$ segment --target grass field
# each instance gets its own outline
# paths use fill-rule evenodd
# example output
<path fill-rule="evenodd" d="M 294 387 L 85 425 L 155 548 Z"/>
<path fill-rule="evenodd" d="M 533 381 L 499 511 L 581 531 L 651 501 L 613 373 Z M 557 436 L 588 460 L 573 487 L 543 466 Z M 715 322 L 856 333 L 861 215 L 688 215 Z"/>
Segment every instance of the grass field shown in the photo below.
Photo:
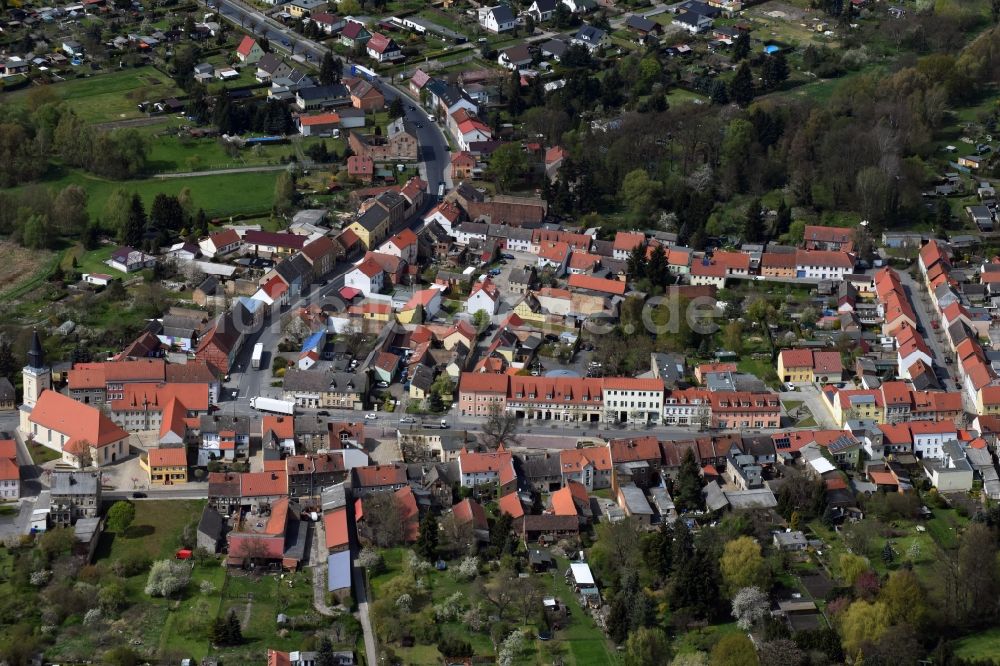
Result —
<path fill-rule="evenodd" d="M 966 637 L 956 642 L 953 647 L 955 657 L 966 660 L 990 660 L 995 661 L 1000 660 L 1000 629 L 995 628 Z"/>
<path fill-rule="evenodd" d="M 3 264 L 0 268 L 0 297 L 7 302 L 38 286 L 55 268 L 54 261 L 56 254 L 45 250 L 32 250 L 21 246 L 9 240 L 1 240 L 0 245 L 0 254 L 4 259 Z"/>
<path fill-rule="evenodd" d="M 129 192 L 137 192 L 143 198 L 147 212 L 157 192 L 176 195 L 184 188 L 190 188 L 195 208 L 203 208 L 210 217 L 222 217 L 239 214 L 264 213 L 271 209 L 277 172 L 223 174 L 169 179 L 151 179 L 128 181 L 110 181 L 75 170 L 65 170 L 59 177 L 43 182 L 48 187 L 58 191 L 71 183 L 83 187 L 89 194 L 88 209 L 92 216 L 100 218 L 107 199 L 115 189 L 121 188 Z"/>
<path fill-rule="evenodd" d="M 182 93 L 170 78 L 150 66 L 98 74 L 84 78 L 72 79 L 52 85 L 51 89 L 61 99 L 68 102 L 79 117 L 87 122 L 98 123 L 141 117 L 145 115 L 137 109 L 137 104 L 145 100 L 156 101 Z M 23 103 L 33 86 L 9 94 L 8 103 Z"/>

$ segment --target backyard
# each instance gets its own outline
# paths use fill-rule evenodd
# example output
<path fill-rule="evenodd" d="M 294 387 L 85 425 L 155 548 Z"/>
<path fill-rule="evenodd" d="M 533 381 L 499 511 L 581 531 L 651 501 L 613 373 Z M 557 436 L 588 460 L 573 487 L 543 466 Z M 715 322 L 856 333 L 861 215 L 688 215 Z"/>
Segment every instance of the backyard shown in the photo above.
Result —
<path fill-rule="evenodd" d="M 515 663 L 520 664 L 534 664 L 548 655 L 561 654 L 567 666 L 595 666 L 616 663 L 616 658 L 603 633 L 580 605 L 574 593 L 561 574 L 568 568 L 568 560 L 557 557 L 555 569 L 545 573 L 521 573 L 535 580 L 538 595 L 555 597 L 568 609 L 569 617 L 564 628 L 553 631 L 551 640 L 541 641 L 535 637 L 538 630 L 538 608 L 526 609 L 529 620 L 514 621 L 513 627 L 519 627 L 527 632 L 524 646 Z M 500 573 L 492 566 L 481 567 L 477 580 L 469 580 L 459 574 L 460 559 L 448 563 L 447 571 L 438 571 L 428 566 L 418 574 L 429 596 L 427 605 L 436 608 L 446 604 L 449 597 L 460 593 L 461 604 L 466 608 L 483 599 L 480 586 L 497 584 Z M 491 657 L 495 654 L 490 634 L 490 625 L 500 621 L 495 616 L 478 630 L 472 630 L 460 615 L 439 623 L 442 637 L 457 638 L 469 642 L 477 656 Z M 414 573 L 408 561 L 408 550 L 397 548 L 382 551 L 385 567 L 383 572 L 371 578 L 372 596 L 376 602 L 390 590 L 398 589 L 398 579 Z M 394 642 L 392 648 L 405 664 L 417 666 L 441 664 L 443 657 L 435 645 L 424 643 L 418 635 L 415 646 L 405 648 Z M 423 618 L 424 611 L 417 615 L 415 619 Z"/>

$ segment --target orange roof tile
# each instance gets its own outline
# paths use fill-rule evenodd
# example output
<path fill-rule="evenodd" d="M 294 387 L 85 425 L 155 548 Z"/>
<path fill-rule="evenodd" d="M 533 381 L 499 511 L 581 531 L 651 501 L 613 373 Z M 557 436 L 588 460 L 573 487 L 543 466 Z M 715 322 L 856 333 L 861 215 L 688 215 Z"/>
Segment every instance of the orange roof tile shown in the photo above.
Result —
<path fill-rule="evenodd" d="M 616 295 L 624 295 L 626 288 L 625 282 L 594 277 L 588 275 L 574 274 L 569 276 L 568 281 L 568 285 L 572 288 L 583 289 Z"/>
<path fill-rule="evenodd" d="M 501 497 L 498 502 L 499 510 L 501 514 L 508 514 L 515 519 L 523 517 L 525 514 L 523 506 L 518 496 L 516 491 L 507 494 Z"/>
<path fill-rule="evenodd" d="M 187 467 L 187 453 L 185 448 L 177 447 L 179 448 L 156 448 L 148 450 L 148 459 L 150 467 Z"/>
<path fill-rule="evenodd" d="M 349 545 L 349 534 L 347 516 L 347 511 L 345 507 L 341 507 L 330 512 L 325 513 L 323 517 L 323 523 L 325 531 L 325 541 L 327 549 L 341 548 Z"/>
<path fill-rule="evenodd" d="M 78 402 L 53 390 L 47 390 L 42 392 L 30 416 L 30 422 L 66 435 L 69 440 L 85 440 L 95 447 L 102 447 L 128 438 L 128 433 L 117 425 L 101 411 L 93 407 Z"/>

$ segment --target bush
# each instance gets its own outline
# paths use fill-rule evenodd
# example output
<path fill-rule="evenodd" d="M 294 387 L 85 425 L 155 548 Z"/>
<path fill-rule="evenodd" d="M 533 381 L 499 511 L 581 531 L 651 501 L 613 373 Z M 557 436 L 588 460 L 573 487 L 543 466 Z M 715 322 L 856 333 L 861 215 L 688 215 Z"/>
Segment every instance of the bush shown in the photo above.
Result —
<path fill-rule="evenodd" d="M 182 591 L 188 584 L 190 577 L 190 567 L 182 562 L 171 560 L 161 560 L 153 563 L 144 591 L 148 596 L 159 596 L 168 598 Z"/>
<path fill-rule="evenodd" d="M 139 574 L 149 568 L 150 564 L 149 558 L 139 554 L 130 554 L 116 561 L 112 565 L 112 570 L 118 577 L 123 578 L 131 577 Z"/>

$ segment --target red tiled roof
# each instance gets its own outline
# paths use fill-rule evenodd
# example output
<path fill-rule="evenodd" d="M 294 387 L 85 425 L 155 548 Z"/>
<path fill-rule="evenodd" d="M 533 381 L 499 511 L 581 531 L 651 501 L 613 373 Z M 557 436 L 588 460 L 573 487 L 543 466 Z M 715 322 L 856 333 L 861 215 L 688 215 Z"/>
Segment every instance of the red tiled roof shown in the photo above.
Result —
<path fill-rule="evenodd" d="M 616 295 L 623 295 L 627 286 L 624 282 L 617 280 L 610 280 L 586 275 L 576 274 L 571 274 L 568 279 L 568 285 L 572 288 L 583 289 Z"/>
<path fill-rule="evenodd" d="M 468 523 L 472 523 L 474 529 L 478 529 L 482 530 L 487 529 L 488 525 L 486 515 L 482 506 L 477 502 L 471 498 L 467 498 L 452 507 L 453 513 L 458 524 L 462 525 Z"/>
<path fill-rule="evenodd" d="M 397 463 L 388 465 L 373 465 L 361 467 L 355 467 L 353 470 L 355 476 L 361 487 L 368 488 L 374 488 L 384 486 L 407 484 L 406 466 Z"/>
<path fill-rule="evenodd" d="M 579 516 L 573 496 L 572 491 L 568 485 L 551 494 L 551 502 L 554 515 L 567 516 Z"/>
<path fill-rule="evenodd" d="M 263 415 L 262 420 L 262 434 L 270 431 L 279 438 L 284 439 L 290 439 L 294 437 L 294 416 Z"/>
<path fill-rule="evenodd" d="M 349 533 L 346 507 L 342 507 L 326 513 L 323 515 L 323 523 L 325 531 L 325 541 L 327 549 L 343 548 L 349 545 Z"/>
<path fill-rule="evenodd" d="M 614 464 L 625 462 L 650 461 L 659 461 L 661 457 L 659 442 L 653 435 L 630 439 L 614 439 L 609 441 L 608 445 L 611 459 Z"/>
<path fill-rule="evenodd" d="M 487 373 L 474 373 L 466 372 L 461 374 L 460 383 L 460 392 L 487 393 L 497 393 L 506 394 L 508 386 L 508 378 L 504 376 Z"/>
<path fill-rule="evenodd" d="M 501 514 L 508 514 L 515 519 L 522 518 L 525 514 L 524 509 L 516 490 L 501 497 L 498 502 L 498 507 Z"/>
<path fill-rule="evenodd" d="M 630 251 L 644 243 L 646 239 L 644 234 L 640 232 L 634 232 L 618 231 L 614 240 L 613 249 L 618 250 Z"/>
<path fill-rule="evenodd" d="M 406 486 L 394 492 L 397 506 L 399 510 L 399 518 L 403 525 L 403 539 L 408 543 L 412 543 L 417 541 L 419 537 L 419 510 L 414 493 L 410 486 Z"/>
<path fill-rule="evenodd" d="M 806 225 L 803 238 L 804 242 L 818 242 L 829 243 L 833 242 L 842 244 L 849 243 L 853 243 L 853 236 L 854 230 L 850 228 L 817 226 L 813 225 Z"/>
<path fill-rule="evenodd" d="M 185 448 L 178 447 L 176 448 L 153 448 L 148 451 L 148 461 L 151 468 L 160 467 L 187 467 L 187 454 Z"/>
<path fill-rule="evenodd" d="M 66 435 L 69 442 L 87 441 L 94 447 L 102 447 L 128 438 L 128 433 L 117 425 L 100 410 L 76 401 L 53 390 L 44 390 L 30 414 L 30 422 Z"/>
<path fill-rule="evenodd" d="M 288 495 L 287 472 L 271 471 L 269 472 L 247 472 L 240 475 L 241 493 L 242 497 L 252 497 L 282 495 Z"/>
<path fill-rule="evenodd" d="M 338 114 L 333 112 L 310 115 L 299 116 L 299 125 L 304 126 L 329 125 L 339 124 L 340 118 Z"/>
<path fill-rule="evenodd" d="M 0 458 L 0 480 L 5 481 L 18 481 L 20 478 L 19 468 L 15 461 L 8 458 Z"/>
<path fill-rule="evenodd" d="M 244 36 L 237 49 L 237 52 L 245 57 L 249 55 L 251 51 L 256 44 L 256 41 L 252 37 L 248 36 Z"/>

